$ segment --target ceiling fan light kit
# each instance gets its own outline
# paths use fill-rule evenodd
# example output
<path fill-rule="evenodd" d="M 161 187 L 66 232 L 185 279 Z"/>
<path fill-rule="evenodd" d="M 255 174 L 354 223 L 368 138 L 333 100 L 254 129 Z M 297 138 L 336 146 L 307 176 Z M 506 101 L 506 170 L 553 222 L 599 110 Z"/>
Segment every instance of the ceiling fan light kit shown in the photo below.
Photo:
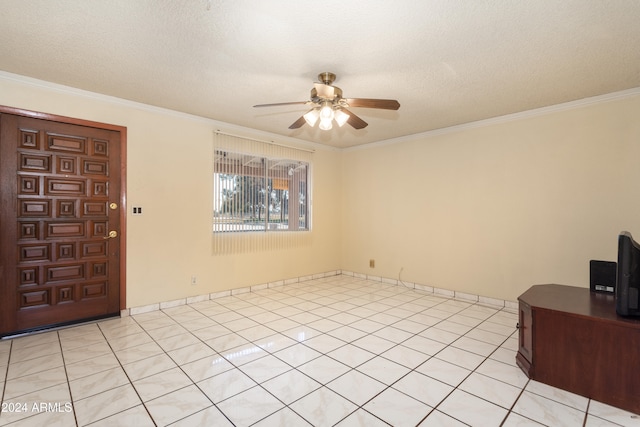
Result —
<path fill-rule="evenodd" d="M 318 79 L 323 83 L 314 83 L 309 101 L 291 102 L 253 105 L 256 107 L 264 107 L 288 105 L 310 105 L 314 107 L 293 123 L 288 129 L 298 129 L 306 123 L 312 127 L 320 120 L 319 129 L 324 130 L 332 130 L 334 120 L 341 128 L 346 122 L 356 129 L 362 129 L 368 125 L 365 121 L 348 110 L 347 107 L 356 107 L 393 110 L 398 110 L 400 106 L 398 100 L 380 99 L 348 98 L 343 98 L 341 89 L 332 85 L 336 78 L 336 74 L 325 72 L 318 75 Z"/>

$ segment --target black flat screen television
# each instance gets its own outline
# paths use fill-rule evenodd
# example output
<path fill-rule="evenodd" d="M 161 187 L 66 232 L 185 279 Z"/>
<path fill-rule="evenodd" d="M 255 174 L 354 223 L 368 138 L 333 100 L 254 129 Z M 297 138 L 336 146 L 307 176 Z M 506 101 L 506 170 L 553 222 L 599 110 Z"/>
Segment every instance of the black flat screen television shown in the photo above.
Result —
<path fill-rule="evenodd" d="M 640 316 L 640 245 L 635 241 L 629 232 L 624 231 L 620 233 L 618 240 L 618 254 L 616 288 L 615 294 L 616 306 L 616 313 L 622 316 Z"/>

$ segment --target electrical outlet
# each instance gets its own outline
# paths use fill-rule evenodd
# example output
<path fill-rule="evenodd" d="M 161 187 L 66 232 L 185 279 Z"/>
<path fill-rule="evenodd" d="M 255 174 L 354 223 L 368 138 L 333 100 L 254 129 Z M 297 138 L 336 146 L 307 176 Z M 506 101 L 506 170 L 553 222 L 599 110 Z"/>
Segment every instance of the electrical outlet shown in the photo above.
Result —
<path fill-rule="evenodd" d="M 370 259 L 369 264 L 370 268 L 375 268 L 375 261 L 374 259 Z"/>
<path fill-rule="evenodd" d="M 197 285 L 197 278 L 194 274 L 192 277 L 191 275 L 191 285 Z"/>

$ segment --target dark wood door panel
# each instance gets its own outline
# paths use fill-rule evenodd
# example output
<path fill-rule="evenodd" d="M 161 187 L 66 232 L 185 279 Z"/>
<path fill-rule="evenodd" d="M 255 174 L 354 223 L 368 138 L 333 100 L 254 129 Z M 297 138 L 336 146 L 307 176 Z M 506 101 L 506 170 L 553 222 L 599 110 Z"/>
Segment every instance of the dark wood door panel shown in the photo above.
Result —
<path fill-rule="evenodd" d="M 2 238 L 0 245 L 0 336 L 19 331 L 109 315 L 120 311 L 120 248 L 122 212 L 119 205 L 122 187 L 121 135 L 119 131 L 9 114 L 0 114 L 0 168 L 2 175 L 0 190 L 0 231 Z M 116 231 L 119 237 L 109 238 L 109 231 Z"/>

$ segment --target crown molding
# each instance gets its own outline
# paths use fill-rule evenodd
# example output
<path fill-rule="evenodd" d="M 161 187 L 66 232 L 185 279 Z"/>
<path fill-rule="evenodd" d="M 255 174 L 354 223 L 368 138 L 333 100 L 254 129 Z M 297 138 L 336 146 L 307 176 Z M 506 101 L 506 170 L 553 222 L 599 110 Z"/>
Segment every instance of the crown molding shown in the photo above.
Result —
<path fill-rule="evenodd" d="M 351 147 L 341 148 L 271 133 L 249 128 L 177 111 L 80 89 L 33 78 L 0 70 L 0 80 L 4 80 L 35 87 L 63 94 L 67 94 L 120 106 L 193 121 L 210 125 L 213 130 L 259 140 L 267 141 L 273 143 L 285 143 L 304 146 L 313 150 L 346 152 L 364 150 L 384 146 L 416 141 L 436 136 L 443 135 L 536 117 L 585 107 L 633 97 L 640 96 L 640 87 L 596 96 L 554 105 L 467 123 L 433 130 L 401 137 L 378 141 Z"/>
<path fill-rule="evenodd" d="M 342 150 L 347 152 L 373 148 L 415 141 L 437 136 L 455 133 L 467 130 L 481 128 L 489 126 L 517 121 L 529 118 L 538 117 L 559 112 L 577 109 L 596 104 L 601 104 L 633 97 L 640 96 L 640 87 L 619 91 L 549 106 L 491 118 L 438 129 L 391 139 L 379 141 L 352 147 L 343 148 Z"/>
<path fill-rule="evenodd" d="M 105 103 L 139 110 L 210 125 L 212 130 L 258 140 L 274 143 L 289 144 L 295 146 L 302 146 L 315 151 L 341 151 L 341 149 L 296 138 L 289 137 L 240 126 L 174 110 L 164 108 L 116 97 L 37 79 L 0 70 L 0 79 L 61 94 L 70 95 Z"/>

